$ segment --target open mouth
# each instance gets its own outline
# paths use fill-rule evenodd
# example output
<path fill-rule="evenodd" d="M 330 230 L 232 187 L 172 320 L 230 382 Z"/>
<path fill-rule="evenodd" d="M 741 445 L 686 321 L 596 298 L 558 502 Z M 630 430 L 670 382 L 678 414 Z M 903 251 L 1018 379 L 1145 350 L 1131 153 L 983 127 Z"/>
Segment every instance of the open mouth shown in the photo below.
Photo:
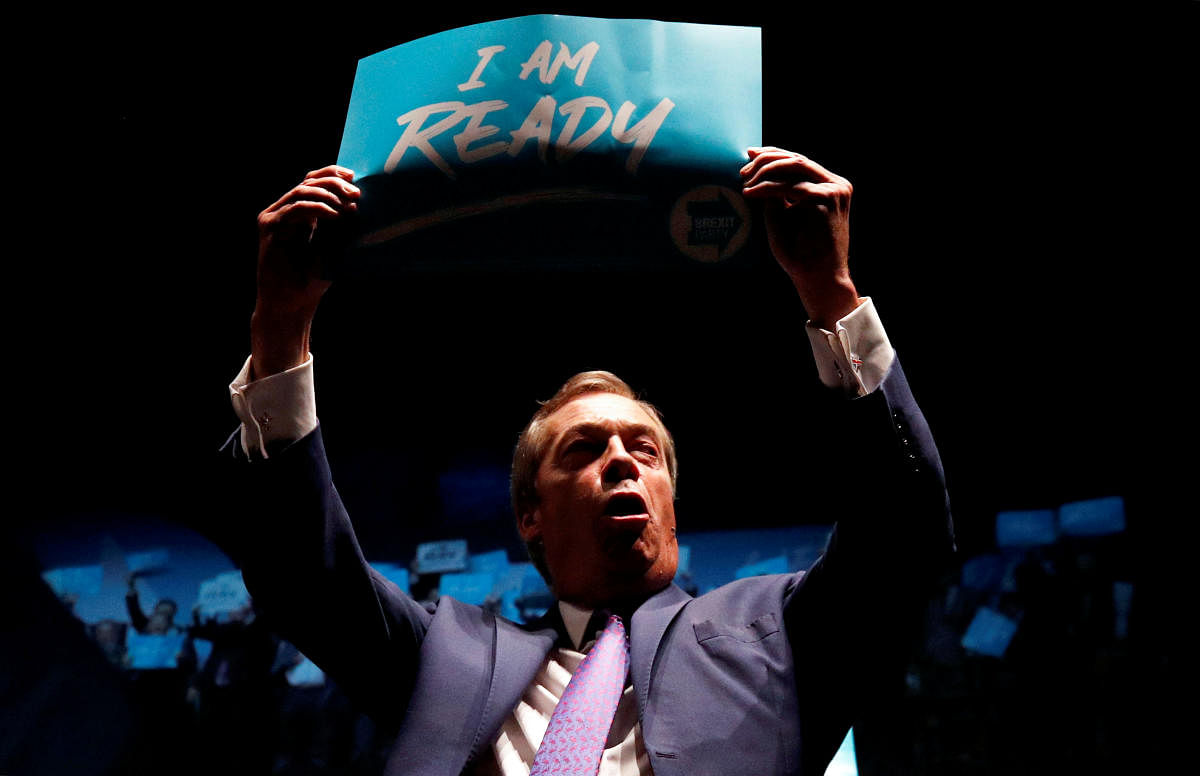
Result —
<path fill-rule="evenodd" d="M 644 500 L 638 493 L 618 493 L 610 497 L 604 508 L 604 515 L 622 521 L 648 520 L 648 510 Z"/>

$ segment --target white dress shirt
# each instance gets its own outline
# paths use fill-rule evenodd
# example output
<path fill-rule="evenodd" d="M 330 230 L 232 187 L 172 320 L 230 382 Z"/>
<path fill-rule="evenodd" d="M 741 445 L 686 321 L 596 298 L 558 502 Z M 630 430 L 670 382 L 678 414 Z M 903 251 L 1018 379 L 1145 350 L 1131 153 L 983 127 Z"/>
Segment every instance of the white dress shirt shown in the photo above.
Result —
<path fill-rule="evenodd" d="M 528 776 L 535 755 L 547 730 L 552 713 L 585 654 L 595 643 L 596 633 L 584 633 L 593 612 L 561 601 L 557 603 L 570 640 L 578 649 L 554 648 L 548 655 L 519 701 L 502 725 L 488 755 L 479 758 L 466 772 L 467 776 Z M 624 691 L 619 701 L 601 760 L 598 776 L 636 776 L 653 773 L 642 736 L 635 693 L 631 678 L 627 672 Z"/>
<path fill-rule="evenodd" d="M 556 704 L 596 635 L 583 633 L 593 612 L 560 601 L 558 605 L 572 643 L 580 649 L 553 648 L 502 727 L 487 755 L 467 769 L 472 776 L 527 776 Z M 316 428 L 317 422 L 311 353 L 304 363 L 281 373 L 250 382 L 250 358 L 230 386 L 233 407 L 242 423 L 240 432 L 243 451 L 267 457 L 266 446 L 273 441 L 298 440 Z M 805 325 L 821 382 L 855 397 L 868 394 L 879 386 L 891 365 L 895 355 L 870 298 L 865 298 L 856 309 L 836 323 L 833 331 Z M 644 745 L 633 686 L 628 675 L 600 765 L 599 776 L 646 776 L 653 773 Z"/>

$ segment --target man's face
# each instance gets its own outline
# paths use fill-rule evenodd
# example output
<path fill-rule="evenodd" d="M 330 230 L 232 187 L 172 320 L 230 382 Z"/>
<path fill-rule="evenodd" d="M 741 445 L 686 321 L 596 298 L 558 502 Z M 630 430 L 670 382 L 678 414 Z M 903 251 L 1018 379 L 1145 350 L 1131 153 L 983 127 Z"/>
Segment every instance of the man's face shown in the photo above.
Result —
<path fill-rule="evenodd" d="M 115 623 L 106 622 L 102 621 L 96 625 L 94 633 L 96 640 L 101 646 L 110 647 L 118 644 L 120 641 L 121 632 Z"/>
<path fill-rule="evenodd" d="M 157 611 L 148 618 L 146 629 L 147 633 L 160 635 L 168 633 L 170 629 L 171 621 L 167 616 Z"/>
<path fill-rule="evenodd" d="M 523 540 L 542 537 L 546 559 L 558 598 L 583 606 L 593 607 L 646 596 L 665 587 L 675 575 L 678 559 L 672 484 L 661 438 L 654 420 L 633 400 L 611 393 L 590 393 L 570 401 L 546 419 L 547 446 L 536 476 L 537 506 L 518 520 Z"/>

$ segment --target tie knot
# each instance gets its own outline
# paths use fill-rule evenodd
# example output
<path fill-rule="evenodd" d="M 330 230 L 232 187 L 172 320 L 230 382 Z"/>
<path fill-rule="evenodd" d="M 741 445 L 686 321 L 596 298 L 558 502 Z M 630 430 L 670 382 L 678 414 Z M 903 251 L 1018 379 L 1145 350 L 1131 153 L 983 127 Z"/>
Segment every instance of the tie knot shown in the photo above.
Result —
<path fill-rule="evenodd" d="M 609 613 L 605 620 L 602 633 L 612 632 L 619 633 L 622 637 L 626 637 L 626 630 L 623 618 L 617 614 Z"/>
<path fill-rule="evenodd" d="M 600 609 L 593 612 L 584 632 L 583 642 L 580 646 L 580 651 L 588 652 L 597 641 L 607 632 L 616 631 L 627 638 L 627 631 L 625 627 L 625 620 L 619 615 L 608 609 Z"/>

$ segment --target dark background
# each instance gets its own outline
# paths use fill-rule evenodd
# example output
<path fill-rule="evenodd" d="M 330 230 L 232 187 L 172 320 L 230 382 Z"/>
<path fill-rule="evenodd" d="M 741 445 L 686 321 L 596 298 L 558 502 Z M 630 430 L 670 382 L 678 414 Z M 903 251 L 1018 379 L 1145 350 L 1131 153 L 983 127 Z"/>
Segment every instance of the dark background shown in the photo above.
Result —
<path fill-rule="evenodd" d="M 34 75 L 8 118 L 30 141 L 10 172 L 18 201 L 10 334 L 17 346 L 10 383 L 22 462 L 13 519 L 30 528 L 112 511 L 193 520 L 206 509 L 205 461 L 235 425 L 225 388 L 247 353 L 258 213 L 304 175 L 335 159 L 358 58 L 446 27 L 542 11 L 763 26 L 765 142 L 804 152 L 855 182 L 851 265 L 860 293 L 872 295 L 940 445 L 964 554 L 988 549 L 996 510 L 1049 507 L 1071 500 L 1116 495 L 1127 499 L 1126 544 L 1160 633 L 1174 617 L 1173 572 L 1160 547 L 1182 544 L 1178 507 L 1159 487 L 1171 451 L 1151 434 L 1168 422 L 1180 378 L 1168 313 L 1188 303 L 1182 277 L 1196 250 L 1174 230 L 1192 211 L 1187 103 L 1194 101 L 1195 4 L 1061 7 L 983 4 L 881 10 L 862 4 L 700 12 L 683 3 L 510 5 L 484 11 L 411 14 L 345 5 L 270 20 L 247 10 L 194 9 L 171 19 L 118 11 L 89 12 L 9 69 Z M 798 301 L 769 256 L 737 269 L 646 273 L 418 272 L 334 287 L 318 315 L 315 336 L 319 406 L 335 473 L 369 555 L 400 554 L 418 540 L 473 534 L 513 546 L 504 503 L 451 515 L 436 485 L 445 472 L 503 472 L 517 431 L 540 400 L 580 368 L 611 368 L 662 408 L 680 446 L 680 520 L 685 530 L 830 521 L 830 498 L 801 474 L 822 467 L 825 420 L 804 400 L 818 391 Z M 815 505 L 797 518 L 791 506 L 799 496 Z"/>
<path fill-rule="evenodd" d="M 710 13 L 661 4 L 562 7 L 561 12 L 762 25 L 764 42 L 765 142 L 799 150 L 855 182 L 851 265 L 861 293 L 872 295 L 934 428 L 951 478 L 963 542 L 987 541 L 974 527 L 996 510 L 1132 491 L 1137 428 L 1169 384 L 1173 364 L 1153 358 L 1158 322 L 1184 298 L 1165 289 L 1188 252 L 1163 238 L 1186 188 L 1166 165 L 1181 165 L 1189 67 L 1182 44 L 1195 10 L 1052 10 L 1009 6 L 893 11 L 798 4 L 789 10 Z M 34 269 L 35 284 L 11 288 L 12 301 L 28 308 L 17 343 L 35 342 L 36 369 L 21 375 L 22 394 L 37 403 L 38 465 L 61 461 L 63 434 L 84 465 L 70 467 L 71 486 L 43 494 L 42 513 L 107 505 L 158 510 L 169 507 L 188 471 L 181 462 L 221 441 L 232 422 L 224 388 L 247 352 L 258 212 L 312 169 L 335 160 L 357 58 L 448 26 L 546 9 L 519 5 L 481 13 L 418 16 L 347 8 L 321 16 L 269 20 L 244 13 L 200 14 L 146 31 L 143 16 L 105 13 L 80 26 L 63 53 L 66 61 L 23 122 L 46 150 L 30 163 L 57 194 L 34 208 L 35 252 L 14 265 Z M 365 449 L 413 457 L 437 471 L 445 457 L 473 450 L 502 459 L 534 404 L 578 368 L 612 368 L 660 405 L 680 439 L 682 520 L 717 527 L 729 517 L 712 512 L 725 477 L 751 478 L 767 503 L 793 484 L 768 478 L 772 448 L 816 449 L 802 397 L 814 388 L 800 308 L 781 272 L 763 255 L 750 271 L 634 274 L 430 273 L 334 288 L 317 321 L 318 392 L 336 462 Z"/>

